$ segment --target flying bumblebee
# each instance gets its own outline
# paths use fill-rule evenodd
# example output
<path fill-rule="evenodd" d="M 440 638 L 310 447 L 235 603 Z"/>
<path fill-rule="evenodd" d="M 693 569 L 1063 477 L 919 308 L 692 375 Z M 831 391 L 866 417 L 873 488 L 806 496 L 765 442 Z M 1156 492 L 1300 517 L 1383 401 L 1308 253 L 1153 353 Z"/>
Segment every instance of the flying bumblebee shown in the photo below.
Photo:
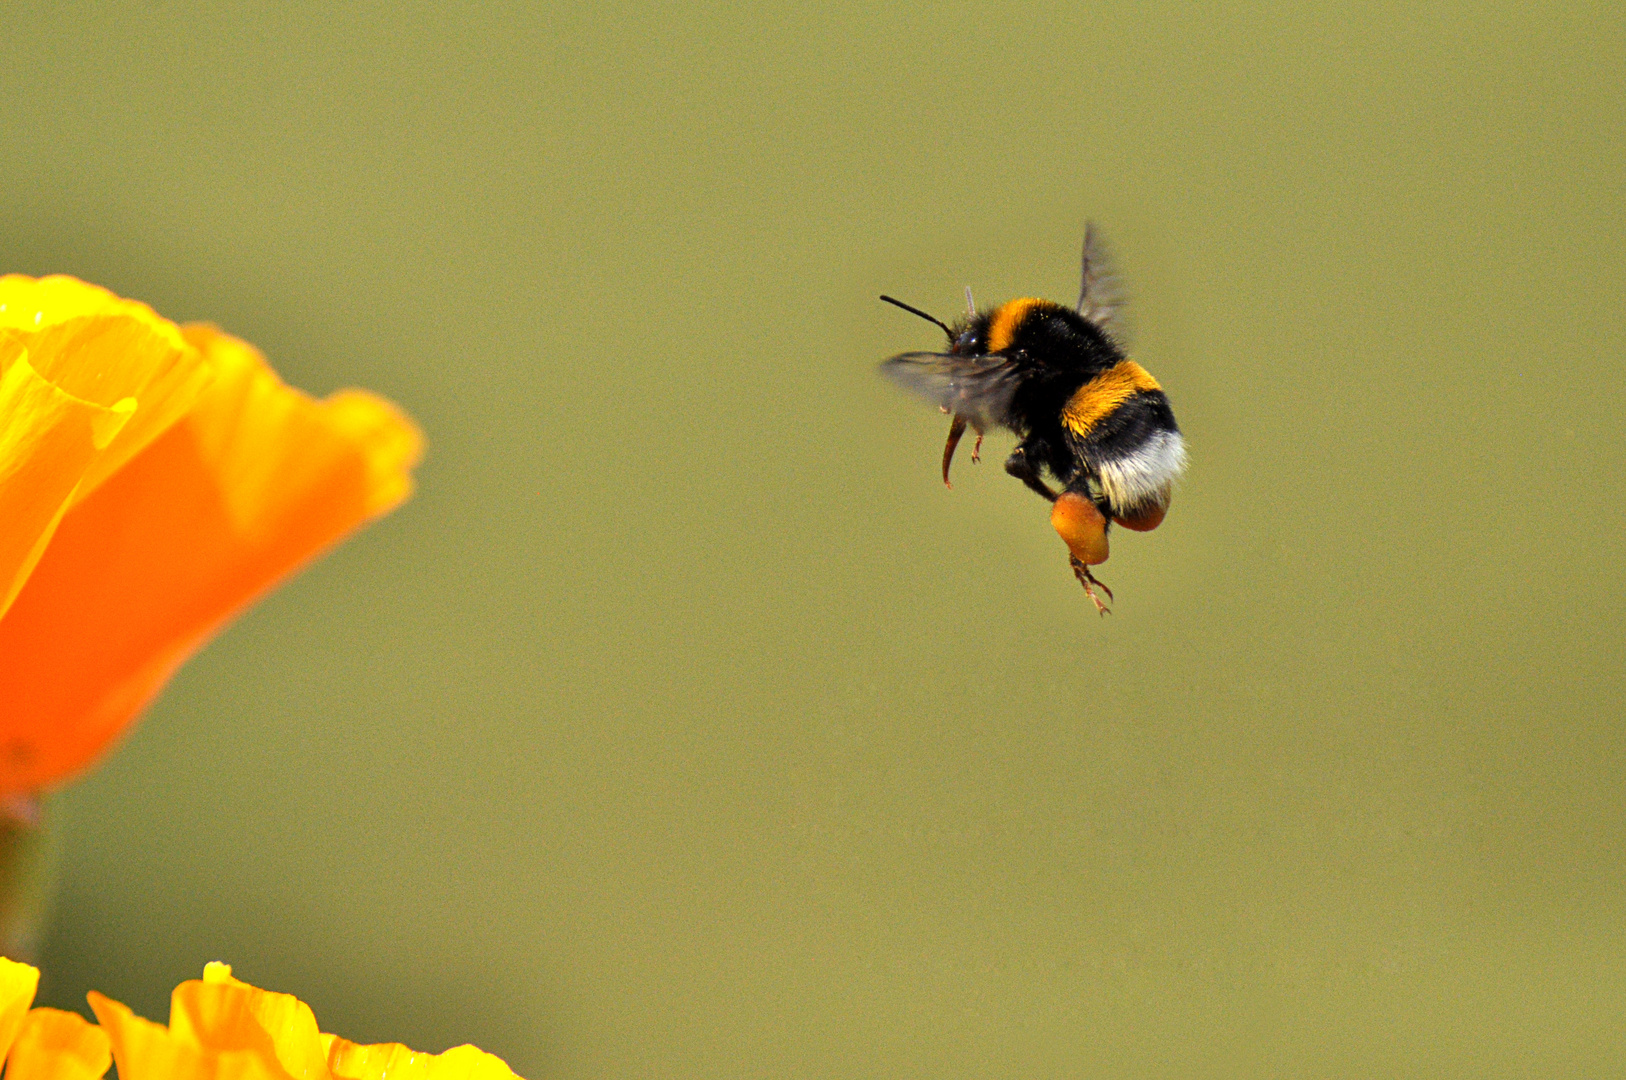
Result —
<path fill-rule="evenodd" d="M 938 325 L 948 336 L 948 352 L 905 352 L 882 363 L 881 371 L 952 417 L 941 465 L 946 486 L 956 448 L 968 426 L 977 434 L 973 460 L 978 461 L 983 433 L 994 426 L 1011 430 L 1020 441 L 1004 463 L 1006 471 L 1053 504 L 1051 523 L 1069 548 L 1072 571 L 1099 612 L 1109 611 L 1094 589 L 1113 595 L 1089 570 L 1109 558 L 1108 532 L 1113 522 L 1138 532 L 1157 528 L 1167 512 L 1174 482 L 1187 464 L 1184 443 L 1165 392 L 1151 375 L 1124 354 L 1121 348 L 1123 297 L 1097 231 L 1091 224 L 1084 235 L 1081 292 L 1074 308 L 1035 298 L 1018 299 L 978 312 L 967 289 L 968 314 L 953 326 L 887 295 L 880 298 Z M 1057 492 L 1045 479 L 1046 472 L 1062 489 Z"/>

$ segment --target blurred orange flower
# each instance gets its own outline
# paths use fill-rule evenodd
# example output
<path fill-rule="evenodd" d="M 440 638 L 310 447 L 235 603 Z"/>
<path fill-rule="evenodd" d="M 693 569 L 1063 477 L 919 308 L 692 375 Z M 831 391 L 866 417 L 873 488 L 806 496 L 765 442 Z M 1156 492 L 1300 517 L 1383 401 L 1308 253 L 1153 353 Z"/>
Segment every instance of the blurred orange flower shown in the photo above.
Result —
<path fill-rule="evenodd" d="M 36 791 L 91 764 L 151 700 L 179 665 L 230 618 L 304 563 L 363 523 L 388 512 L 409 496 L 423 440 L 412 422 L 388 402 L 362 391 L 342 391 L 319 401 L 285 385 L 252 347 L 207 325 L 176 326 L 142 305 L 69 277 L 32 278 L 0 276 L 0 794 Z"/>
<path fill-rule="evenodd" d="M 208 964 L 203 979 L 184 982 L 173 991 L 169 1027 L 138 1018 L 124 1005 L 93 992 L 88 997 L 101 1027 L 73 1013 L 50 1009 L 29 1009 L 39 980 L 37 968 L 0 958 L 0 1052 L 7 1080 L 97 1080 L 116 1060 L 120 1080 L 515 1080 L 504 1061 L 467 1044 L 438 1055 L 414 1052 L 399 1044 L 358 1045 L 319 1031 L 311 1009 L 293 996 L 260 990 L 233 978 L 228 964 Z"/>

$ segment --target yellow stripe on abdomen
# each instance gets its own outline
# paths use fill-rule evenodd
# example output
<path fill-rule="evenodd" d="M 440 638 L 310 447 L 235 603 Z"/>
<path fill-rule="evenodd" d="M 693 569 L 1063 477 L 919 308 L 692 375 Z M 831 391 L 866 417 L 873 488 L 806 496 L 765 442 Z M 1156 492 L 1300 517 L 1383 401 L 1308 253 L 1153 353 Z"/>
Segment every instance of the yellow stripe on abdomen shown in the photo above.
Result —
<path fill-rule="evenodd" d="M 1124 360 L 1098 375 L 1075 392 L 1063 409 L 1062 420 L 1065 427 L 1079 437 L 1087 436 L 1095 426 L 1137 392 L 1159 390 L 1160 386 L 1154 378 L 1134 361 Z"/>
<path fill-rule="evenodd" d="M 989 325 L 987 349 L 988 353 L 999 353 L 1010 347 L 1014 340 L 1017 329 L 1025 316 L 1036 306 L 1048 303 L 1038 298 L 1023 298 L 1007 302 L 996 310 Z"/>

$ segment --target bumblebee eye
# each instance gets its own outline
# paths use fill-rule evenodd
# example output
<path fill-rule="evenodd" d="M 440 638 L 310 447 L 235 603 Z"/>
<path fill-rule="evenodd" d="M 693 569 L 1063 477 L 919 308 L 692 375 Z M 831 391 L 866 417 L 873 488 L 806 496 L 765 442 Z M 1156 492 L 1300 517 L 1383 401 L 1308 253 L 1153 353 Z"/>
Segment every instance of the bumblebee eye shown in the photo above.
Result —
<path fill-rule="evenodd" d="M 1075 492 L 1062 492 L 1053 505 L 1051 523 L 1068 547 L 1073 556 L 1086 565 L 1097 565 L 1108 560 L 1109 552 L 1106 519 L 1090 500 Z"/>

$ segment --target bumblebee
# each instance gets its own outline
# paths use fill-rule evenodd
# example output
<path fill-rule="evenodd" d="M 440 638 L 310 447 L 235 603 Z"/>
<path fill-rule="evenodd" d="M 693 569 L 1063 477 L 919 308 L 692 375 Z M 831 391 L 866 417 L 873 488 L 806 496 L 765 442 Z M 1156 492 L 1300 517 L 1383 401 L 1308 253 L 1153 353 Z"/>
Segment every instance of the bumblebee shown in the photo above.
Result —
<path fill-rule="evenodd" d="M 972 461 L 979 461 L 983 433 L 994 426 L 1012 431 L 1020 440 L 1005 462 L 1005 470 L 1052 504 L 1052 525 L 1069 547 L 1071 568 L 1098 612 L 1109 612 L 1095 590 L 1113 595 L 1089 570 L 1109 558 L 1108 531 L 1113 523 L 1138 532 L 1157 528 L 1168 510 L 1174 482 L 1187 464 L 1184 443 L 1167 397 L 1157 381 L 1122 351 L 1124 298 L 1096 228 L 1085 227 L 1080 296 L 1073 308 L 1037 298 L 1021 298 L 978 312 L 967 288 L 967 315 L 953 326 L 887 295 L 881 299 L 934 323 L 948 335 L 948 352 L 906 352 L 884 361 L 882 372 L 952 417 L 941 464 L 944 483 L 951 487 L 950 470 L 957 446 L 968 426 L 977 434 Z M 1044 474 L 1052 477 L 1062 490 L 1052 489 Z"/>

